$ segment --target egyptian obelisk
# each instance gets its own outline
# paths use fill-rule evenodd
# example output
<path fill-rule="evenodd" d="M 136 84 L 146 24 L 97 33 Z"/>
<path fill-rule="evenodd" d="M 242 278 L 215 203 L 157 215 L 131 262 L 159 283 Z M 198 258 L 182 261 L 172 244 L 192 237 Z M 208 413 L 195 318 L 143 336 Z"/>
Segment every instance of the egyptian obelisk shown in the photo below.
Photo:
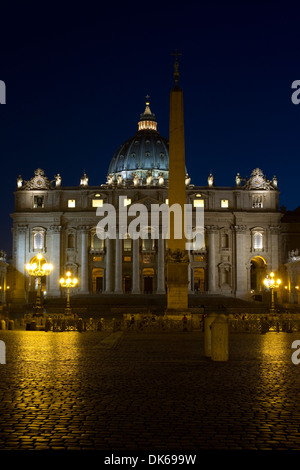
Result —
<path fill-rule="evenodd" d="M 176 238 L 174 232 L 174 219 L 170 210 L 170 214 L 169 235 L 167 248 L 167 306 L 166 315 L 173 315 L 187 313 L 188 305 L 188 253 L 186 250 L 186 240 L 184 232 L 184 205 L 186 204 L 185 169 L 185 149 L 184 126 L 183 92 L 178 83 L 179 76 L 178 69 L 178 55 L 176 52 L 175 56 L 174 79 L 175 83 L 170 94 L 169 146 L 169 178 L 168 189 L 169 209 L 174 204 L 179 204 L 181 207 L 181 230 L 182 234 L 181 238 Z"/>

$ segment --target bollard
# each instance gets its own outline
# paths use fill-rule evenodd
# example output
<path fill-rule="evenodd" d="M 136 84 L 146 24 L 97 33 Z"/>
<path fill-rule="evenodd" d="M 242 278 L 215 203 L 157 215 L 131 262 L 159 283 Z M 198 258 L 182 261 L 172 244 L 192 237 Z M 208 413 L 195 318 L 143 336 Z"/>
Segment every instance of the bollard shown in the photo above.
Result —
<path fill-rule="evenodd" d="M 209 313 L 207 317 L 205 317 L 204 322 L 204 352 L 206 357 L 211 357 L 211 327 L 218 314 L 214 313 Z"/>
<path fill-rule="evenodd" d="M 211 343 L 211 359 L 214 361 L 228 361 L 228 321 L 225 315 L 221 314 L 216 318 L 212 324 Z"/>
<path fill-rule="evenodd" d="M 14 320 L 9 320 L 8 326 L 8 330 L 14 330 Z"/>
<path fill-rule="evenodd" d="M 1 320 L 0 323 L 0 328 L 1 330 L 5 330 L 6 328 L 6 324 L 5 320 Z"/>

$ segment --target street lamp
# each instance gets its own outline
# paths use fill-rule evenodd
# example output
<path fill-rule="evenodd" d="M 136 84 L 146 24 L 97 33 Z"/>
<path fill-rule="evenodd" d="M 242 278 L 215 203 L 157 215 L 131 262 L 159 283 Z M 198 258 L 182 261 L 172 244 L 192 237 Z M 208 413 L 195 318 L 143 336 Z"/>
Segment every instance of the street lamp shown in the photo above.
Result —
<path fill-rule="evenodd" d="M 66 315 L 67 314 L 71 313 L 70 300 L 70 288 L 75 288 L 78 283 L 78 279 L 76 278 L 71 278 L 71 272 L 68 271 L 66 274 L 66 280 L 65 278 L 61 278 L 59 282 L 60 282 L 61 287 L 63 287 L 67 289 L 67 302 L 65 310 Z"/>
<path fill-rule="evenodd" d="M 35 307 L 38 314 L 41 312 L 41 278 L 50 274 L 53 268 L 52 264 L 48 264 L 41 254 L 39 253 L 36 257 L 31 260 L 31 262 L 26 265 L 26 269 L 29 275 L 33 277 L 38 278 L 38 286 L 37 290 L 36 303 Z"/>
<path fill-rule="evenodd" d="M 271 291 L 271 307 L 270 311 L 271 313 L 275 313 L 274 290 L 280 286 L 281 282 L 281 280 L 279 279 L 275 280 L 274 277 L 275 276 L 273 272 L 272 273 L 271 271 L 270 276 L 268 274 L 264 280 L 264 282 L 265 286 L 269 288 Z"/>

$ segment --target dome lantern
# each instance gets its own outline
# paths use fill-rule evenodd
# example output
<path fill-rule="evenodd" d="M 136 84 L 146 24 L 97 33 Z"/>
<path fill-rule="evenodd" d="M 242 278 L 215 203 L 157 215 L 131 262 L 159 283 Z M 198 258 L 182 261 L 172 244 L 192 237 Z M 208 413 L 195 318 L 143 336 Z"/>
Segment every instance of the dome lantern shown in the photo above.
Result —
<path fill-rule="evenodd" d="M 157 131 L 157 123 L 155 120 L 155 115 L 151 112 L 150 108 L 149 95 L 147 95 L 146 98 L 146 105 L 144 113 L 140 115 L 140 120 L 138 124 L 138 129 L 139 131 L 144 130 L 144 129 Z"/>

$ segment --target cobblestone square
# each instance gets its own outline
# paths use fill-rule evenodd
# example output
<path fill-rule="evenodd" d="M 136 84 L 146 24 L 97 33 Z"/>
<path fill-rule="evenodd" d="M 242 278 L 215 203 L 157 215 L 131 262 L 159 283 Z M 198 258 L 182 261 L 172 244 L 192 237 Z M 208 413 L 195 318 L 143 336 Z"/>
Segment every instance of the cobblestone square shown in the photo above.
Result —
<path fill-rule="evenodd" d="M 229 362 L 215 362 L 204 356 L 204 337 L 201 331 L 184 332 L 180 331 L 150 332 L 125 331 L 108 334 L 104 332 L 66 332 L 16 331 L 0 331 L 0 339 L 6 343 L 6 364 L 1 364 L 0 401 L 1 422 L 0 427 L 0 449 L 23 450 L 86 450 L 143 451 L 229 450 L 300 449 L 300 406 L 298 394 L 300 387 L 300 367 L 291 362 L 292 342 L 300 337 L 300 333 L 231 334 L 229 340 Z"/>

